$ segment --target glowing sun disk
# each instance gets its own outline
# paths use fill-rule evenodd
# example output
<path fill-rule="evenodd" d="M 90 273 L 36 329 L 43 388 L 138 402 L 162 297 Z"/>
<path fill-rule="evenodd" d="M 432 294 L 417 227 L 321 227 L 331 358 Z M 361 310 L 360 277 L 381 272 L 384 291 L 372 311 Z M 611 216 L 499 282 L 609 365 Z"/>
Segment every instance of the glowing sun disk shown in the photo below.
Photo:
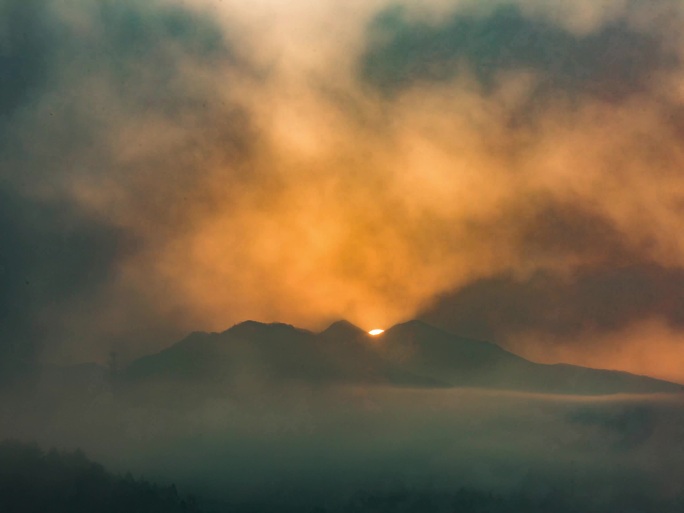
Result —
<path fill-rule="evenodd" d="M 367 332 L 372 336 L 376 336 L 381 334 L 386 330 L 380 329 L 374 329 Z"/>

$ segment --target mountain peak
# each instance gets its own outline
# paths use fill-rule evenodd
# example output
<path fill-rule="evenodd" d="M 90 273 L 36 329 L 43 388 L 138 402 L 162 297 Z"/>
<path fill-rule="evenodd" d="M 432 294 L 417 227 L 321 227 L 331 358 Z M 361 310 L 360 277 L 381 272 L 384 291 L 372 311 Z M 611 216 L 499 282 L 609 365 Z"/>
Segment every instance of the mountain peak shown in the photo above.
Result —
<path fill-rule="evenodd" d="M 263 332 L 281 332 L 285 331 L 298 332 L 306 332 L 306 331 L 289 324 L 277 322 L 271 323 L 265 323 L 252 320 L 249 320 L 236 324 L 227 330 L 225 332 L 235 335 L 246 335 Z"/>
<path fill-rule="evenodd" d="M 134 381 L 148 376 L 177 377 L 181 379 L 204 379 L 208 382 L 225 383 L 243 365 L 248 371 L 253 362 L 273 379 L 294 379 L 315 383 L 331 382 L 346 383 L 390 383 L 402 385 L 469 387 L 562 394 L 597 395 L 626 393 L 680 392 L 682 386 L 646 377 L 566 365 L 543 365 L 534 363 L 508 352 L 494 344 L 461 337 L 416 319 L 390 327 L 376 342 L 362 329 L 341 319 L 317 335 L 289 324 L 248 321 L 237 324 L 222 334 L 193 334 L 170 348 L 132 363 L 125 374 Z"/>
<path fill-rule="evenodd" d="M 357 337 L 361 335 L 366 335 L 366 332 L 362 329 L 346 320 L 340 320 L 333 323 L 326 329 L 320 333 L 321 336 L 328 337 Z"/>
<path fill-rule="evenodd" d="M 264 328 L 272 326 L 288 326 L 292 327 L 293 326 L 282 323 L 268 323 L 252 320 L 246 320 L 232 326 L 230 329 L 241 329 L 245 328 L 252 329 Z"/>

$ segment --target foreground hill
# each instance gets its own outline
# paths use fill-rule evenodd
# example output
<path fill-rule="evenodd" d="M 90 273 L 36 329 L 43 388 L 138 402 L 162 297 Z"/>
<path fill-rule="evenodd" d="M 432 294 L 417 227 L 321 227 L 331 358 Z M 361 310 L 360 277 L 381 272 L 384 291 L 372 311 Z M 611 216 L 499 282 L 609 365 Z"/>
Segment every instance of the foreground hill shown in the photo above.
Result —
<path fill-rule="evenodd" d="M 36 446 L 10 441 L 0 442 L 0 511 L 13 513 L 201 513 L 192 497 L 183 498 L 178 495 L 175 486 L 160 486 L 128 476 L 124 477 L 112 475 L 100 465 L 89 460 L 80 452 L 71 453 L 52 451 L 46 453 Z"/>
<path fill-rule="evenodd" d="M 670 393 L 682 391 L 683 386 L 652 378 L 621 372 L 591 369 L 569 365 L 544 365 L 531 362 L 504 350 L 495 344 L 463 338 L 418 321 L 412 321 L 394 326 L 381 335 L 373 337 L 346 321 L 337 322 L 319 334 L 284 324 L 264 324 L 248 320 L 221 333 L 194 333 L 168 349 L 133 362 L 125 371 L 124 380 L 130 384 L 160 380 L 228 386 L 242 379 L 256 379 L 268 382 L 300 382 L 319 385 L 330 384 L 349 384 L 433 387 L 473 387 L 544 393 L 593 395 L 627 393 Z"/>

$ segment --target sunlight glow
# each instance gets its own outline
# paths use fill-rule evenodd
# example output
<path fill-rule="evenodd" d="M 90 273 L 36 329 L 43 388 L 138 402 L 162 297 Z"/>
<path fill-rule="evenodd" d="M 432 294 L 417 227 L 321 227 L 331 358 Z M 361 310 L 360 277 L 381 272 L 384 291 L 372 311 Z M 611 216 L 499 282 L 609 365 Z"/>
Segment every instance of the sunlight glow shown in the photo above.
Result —
<path fill-rule="evenodd" d="M 374 329 L 367 332 L 372 336 L 376 336 L 381 334 L 384 333 L 385 330 L 381 329 Z"/>

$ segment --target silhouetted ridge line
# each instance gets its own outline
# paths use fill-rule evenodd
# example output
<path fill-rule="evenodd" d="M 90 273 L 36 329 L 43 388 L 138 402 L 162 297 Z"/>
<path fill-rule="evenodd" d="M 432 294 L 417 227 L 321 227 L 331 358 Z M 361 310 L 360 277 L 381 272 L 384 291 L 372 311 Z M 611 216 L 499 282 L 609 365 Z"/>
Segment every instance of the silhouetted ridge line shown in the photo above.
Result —
<path fill-rule="evenodd" d="M 333 337 L 352 336 L 350 337 L 366 336 L 367 332 L 346 320 L 340 320 L 333 323 L 323 331 L 319 333 L 320 336 L 329 337 Z"/>
<path fill-rule="evenodd" d="M 294 332 L 312 334 L 310 331 L 288 324 L 279 322 L 267 323 L 257 321 L 249 320 L 236 324 L 224 332 L 236 335 L 246 335 L 254 333 L 260 333 L 267 332 L 271 333 L 276 332 Z"/>
<path fill-rule="evenodd" d="M 377 337 L 372 337 L 363 330 L 342 319 L 318 334 L 287 324 L 246 321 L 218 334 L 194 333 L 179 343 L 157 354 L 142 358 L 129 366 L 126 375 L 132 379 L 145 381 L 160 378 L 171 382 L 175 379 L 221 388 L 229 388 L 244 376 L 255 375 L 261 382 L 275 384 L 294 382 L 311 384 L 384 385 L 402 387 L 463 387 L 560 394 L 597 395 L 624 393 L 679 393 L 684 387 L 657 379 L 621 372 L 592 369 L 569 365 L 547 365 L 534 363 L 507 351 L 495 344 L 457 336 L 419 320 L 410 321 L 393 326 Z"/>

